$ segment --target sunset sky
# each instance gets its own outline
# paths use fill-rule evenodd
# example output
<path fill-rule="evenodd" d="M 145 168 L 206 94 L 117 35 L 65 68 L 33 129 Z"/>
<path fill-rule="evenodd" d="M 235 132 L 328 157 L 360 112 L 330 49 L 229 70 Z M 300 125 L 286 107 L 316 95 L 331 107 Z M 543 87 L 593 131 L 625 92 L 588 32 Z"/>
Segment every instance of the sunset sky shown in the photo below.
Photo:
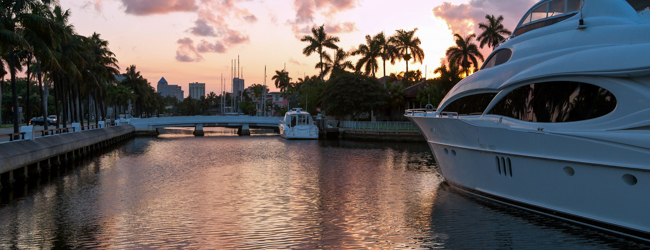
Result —
<path fill-rule="evenodd" d="M 374 35 L 382 31 L 391 36 L 398 29 L 410 30 L 418 27 L 416 34 L 421 40 L 425 56 L 424 64 L 411 64 L 408 69 L 424 69 L 427 64 L 430 78 L 433 74 L 432 70 L 439 66 L 447 48 L 453 45 L 453 33 L 464 35 L 474 32 L 481 34 L 477 24 L 484 21 L 485 14 L 504 15 L 505 26 L 512 31 L 524 12 L 534 4 L 537 0 L 472 0 L 468 1 L 416 0 L 399 1 L 389 0 L 150 0 L 59 0 L 62 7 L 71 11 L 71 22 L 79 34 L 88 36 L 95 32 L 99 33 L 103 39 L 108 40 L 110 49 L 117 55 L 122 72 L 130 65 L 134 65 L 154 87 L 163 75 L 170 84 L 181 85 L 187 97 L 189 83 L 194 82 L 206 83 L 206 92 L 220 92 L 221 73 L 225 79 L 230 79 L 230 61 L 239 57 L 247 87 L 254 83 L 264 84 L 264 67 L 267 66 L 267 85 L 274 89 L 271 79 L 275 71 L 283 69 L 285 64 L 293 79 L 301 78 L 305 75 L 316 75 L 319 71 L 313 68 L 319 59 L 315 53 L 308 58 L 301 53 L 306 44 L 298 38 L 310 33 L 312 27 L 324 24 L 328 33 L 340 38 L 339 47 L 349 51 L 364 42 L 365 35 Z M 405 71 L 404 61 L 387 66 L 387 73 Z M 384 76 L 381 66 L 376 76 Z M 357 58 L 351 57 L 352 62 L 356 64 Z M 483 50 L 486 57 L 490 50 Z"/>

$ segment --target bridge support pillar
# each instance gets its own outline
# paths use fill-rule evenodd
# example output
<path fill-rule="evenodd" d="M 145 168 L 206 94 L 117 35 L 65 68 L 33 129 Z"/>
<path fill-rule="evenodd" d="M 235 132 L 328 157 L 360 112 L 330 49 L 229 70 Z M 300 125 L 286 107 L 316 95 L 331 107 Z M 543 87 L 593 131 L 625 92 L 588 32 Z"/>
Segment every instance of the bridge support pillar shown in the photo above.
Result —
<path fill-rule="evenodd" d="M 250 134 L 249 124 L 243 124 L 238 130 L 238 135 L 243 136 L 249 136 Z"/>
<path fill-rule="evenodd" d="M 203 126 L 202 124 L 198 124 L 197 126 L 196 124 L 195 131 L 192 133 L 196 136 L 204 136 Z"/>

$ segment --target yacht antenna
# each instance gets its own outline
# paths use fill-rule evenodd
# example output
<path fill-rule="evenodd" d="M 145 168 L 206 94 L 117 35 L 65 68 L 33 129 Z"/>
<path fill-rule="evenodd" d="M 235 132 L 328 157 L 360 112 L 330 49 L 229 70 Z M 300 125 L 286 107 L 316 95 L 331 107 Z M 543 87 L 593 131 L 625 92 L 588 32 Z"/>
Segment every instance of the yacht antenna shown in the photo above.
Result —
<path fill-rule="evenodd" d="M 583 11 L 585 3 L 585 1 L 583 0 L 581 0 L 580 17 L 579 24 L 577 28 L 578 29 L 584 29 L 588 27 L 585 24 L 583 17 Z"/>

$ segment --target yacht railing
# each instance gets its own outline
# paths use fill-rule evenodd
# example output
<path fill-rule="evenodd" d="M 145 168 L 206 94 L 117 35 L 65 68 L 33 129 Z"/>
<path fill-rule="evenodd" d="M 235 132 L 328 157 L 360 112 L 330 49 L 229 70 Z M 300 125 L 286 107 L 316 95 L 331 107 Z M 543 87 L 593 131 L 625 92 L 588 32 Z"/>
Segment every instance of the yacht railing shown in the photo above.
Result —
<path fill-rule="evenodd" d="M 410 109 L 405 111 L 405 115 L 408 116 L 429 117 L 433 117 L 444 118 L 442 117 L 450 118 L 454 118 L 458 119 L 460 117 L 458 113 L 456 112 L 445 112 L 445 111 L 438 113 L 436 109 Z"/>
<path fill-rule="evenodd" d="M 404 131 L 409 131 L 411 130 L 416 131 L 419 129 L 411 122 L 370 122 L 348 121 L 341 121 L 339 125 L 340 128 L 354 129 L 359 130 L 388 130 L 393 131 L 397 130 Z"/>

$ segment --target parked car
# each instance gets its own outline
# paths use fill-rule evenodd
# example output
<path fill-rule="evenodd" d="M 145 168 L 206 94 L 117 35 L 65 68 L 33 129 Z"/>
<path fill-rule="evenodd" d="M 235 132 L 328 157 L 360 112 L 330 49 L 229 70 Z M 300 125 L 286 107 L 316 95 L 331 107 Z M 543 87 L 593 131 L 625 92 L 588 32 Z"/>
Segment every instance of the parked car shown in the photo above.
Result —
<path fill-rule="evenodd" d="M 54 124 L 58 123 L 58 119 L 56 115 L 50 115 L 49 114 L 48 119 L 50 119 L 54 121 Z"/>
<path fill-rule="evenodd" d="M 34 117 L 30 120 L 30 124 L 33 125 L 44 125 L 43 118 L 44 117 Z M 55 125 L 56 123 L 56 122 L 48 117 L 47 121 L 49 125 Z"/>

